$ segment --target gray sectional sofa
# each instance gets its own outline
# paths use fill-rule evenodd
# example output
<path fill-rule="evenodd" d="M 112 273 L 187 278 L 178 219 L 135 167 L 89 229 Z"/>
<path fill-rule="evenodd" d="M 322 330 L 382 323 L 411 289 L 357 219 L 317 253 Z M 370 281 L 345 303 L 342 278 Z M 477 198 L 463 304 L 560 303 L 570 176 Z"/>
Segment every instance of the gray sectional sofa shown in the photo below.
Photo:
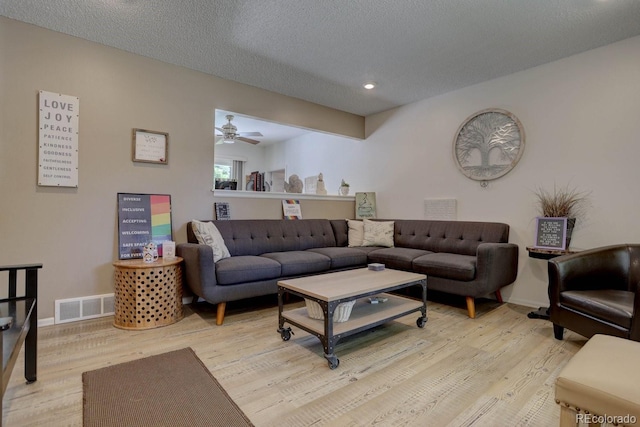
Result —
<path fill-rule="evenodd" d="M 214 262 L 212 248 L 205 244 L 199 244 L 190 223 L 187 224 L 187 243 L 177 244 L 176 254 L 184 259 L 185 282 L 195 296 L 217 305 L 217 324 L 222 325 L 227 302 L 253 297 L 277 293 L 277 281 L 283 279 L 363 267 L 372 262 L 384 264 L 388 268 L 412 271 L 427 274 L 427 288 L 466 297 L 469 317 L 475 317 L 475 298 L 494 293 L 501 303 L 500 289 L 514 282 L 517 274 L 518 246 L 508 242 L 509 228 L 508 224 L 488 222 L 411 220 L 393 220 L 393 247 L 350 247 L 347 220 L 306 219 L 302 220 L 238 220 L 212 221 L 218 229 L 231 256 Z"/>

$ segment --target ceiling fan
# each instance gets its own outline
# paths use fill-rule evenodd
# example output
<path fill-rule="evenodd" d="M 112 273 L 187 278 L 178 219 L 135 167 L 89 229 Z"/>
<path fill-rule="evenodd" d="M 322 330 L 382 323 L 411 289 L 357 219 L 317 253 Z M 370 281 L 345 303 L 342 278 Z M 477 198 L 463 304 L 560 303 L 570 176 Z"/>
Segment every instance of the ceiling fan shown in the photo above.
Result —
<path fill-rule="evenodd" d="M 233 143 L 237 140 L 253 144 L 257 144 L 261 142 L 260 141 L 248 138 L 245 136 L 264 136 L 259 132 L 237 132 L 237 127 L 231 123 L 234 117 L 233 115 L 226 115 L 227 123 L 221 127 L 215 127 L 218 131 L 222 132 L 222 135 L 215 135 L 219 139 L 215 144 L 229 143 Z"/>

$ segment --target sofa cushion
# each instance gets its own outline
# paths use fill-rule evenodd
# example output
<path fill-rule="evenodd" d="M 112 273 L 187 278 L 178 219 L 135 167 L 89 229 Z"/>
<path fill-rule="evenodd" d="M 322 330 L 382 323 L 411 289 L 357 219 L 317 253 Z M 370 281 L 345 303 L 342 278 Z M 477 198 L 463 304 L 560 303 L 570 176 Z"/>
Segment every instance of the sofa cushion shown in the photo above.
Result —
<path fill-rule="evenodd" d="M 560 293 L 560 301 L 562 305 L 575 309 L 579 311 L 621 326 L 627 329 L 631 327 L 631 322 L 634 312 L 634 300 L 635 294 L 629 291 L 610 289 L 600 289 L 598 290 L 585 290 L 565 291 Z"/>
<path fill-rule="evenodd" d="M 416 258 L 427 254 L 430 252 L 424 250 L 405 248 L 395 247 L 393 248 L 383 248 L 371 251 L 368 255 L 369 262 L 384 264 L 387 268 L 396 268 L 404 270 L 410 270 L 412 267 L 412 261 Z"/>
<path fill-rule="evenodd" d="M 358 247 L 363 246 L 364 234 L 364 225 L 363 221 L 359 220 L 347 220 L 348 228 L 348 247 Z"/>
<path fill-rule="evenodd" d="M 285 252 L 274 252 L 262 254 L 261 257 L 267 258 L 278 262 L 281 266 L 281 275 L 285 277 L 319 272 L 324 271 L 329 269 L 331 265 L 331 260 L 328 256 L 309 251 L 289 251 Z"/>
<path fill-rule="evenodd" d="M 191 224 L 192 230 L 199 244 L 205 244 L 211 247 L 213 251 L 213 261 L 216 262 L 224 258 L 230 257 L 230 253 L 226 246 L 223 238 L 215 225 L 211 222 L 203 222 L 192 219 Z"/>
<path fill-rule="evenodd" d="M 394 221 L 372 221 L 364 218 L 363 223 L 364 233 L 362 246 L 373 246 L 394 247 Z"/>
<path fill-rule="evenodd" d="M 426 250 L 431 252 L 442 253 L 451 253 L 472 256 L 476 256 L 479 245 L 486 242 L 501 243 L 507 243 L 509 236 L 509 228 L 507 224 L 499 223 L 460 221 L 401 220 L 395 220 L 395 231 L 394 242 L 396 246 Z"/>
<path fill-rule="evenodd" d="M 310 249 L 307 251 L 315 252 L 326 256 L 331 259 L 331 269 L 337 269 L 358 266 L 363 266 L 367 264 L 367 252 L 360 249 L 361 248 L 329 247 L 327 248 L 318 248 Z"/>
<path fill-rule="evenodd" d="M 218 285 L 231 285 L 241 283 L 263 280 L 275 279 L 281 275 L 281 265 L 276 261 L 266 258 L 258 256 L 236 256 L 222 259 L 215 264 L 216 277 Z"/>
<path fill-rule="evenodd" d="M 418 273 L 422 273 L 433 276 L 442 277 L 453 280 L 470 281 L 475 278 L 476 266 L 476 256 L 461 255 L 449 253 L 432 253 L 417 258 L 413 260 L 413 270 Z"/>

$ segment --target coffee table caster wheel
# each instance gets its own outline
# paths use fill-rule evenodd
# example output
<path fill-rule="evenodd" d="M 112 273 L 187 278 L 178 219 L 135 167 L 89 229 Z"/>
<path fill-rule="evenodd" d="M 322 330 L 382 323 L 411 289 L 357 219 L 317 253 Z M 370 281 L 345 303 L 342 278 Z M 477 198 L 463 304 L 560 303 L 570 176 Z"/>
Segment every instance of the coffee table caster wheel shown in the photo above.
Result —
<path fill-rule="evenodd" d="M 288 341 L 293 333 L 291 330 L 291 328 L 280 328 L 279 331 L 281 335 L 282 340 L 284 341 Z"/>
<path fill-rule="evenodd" d="M 339 359 L 334 355 L 335 356 L 326 357 L 328 362 L 329 368 L 333 370 L 334 369 L 336 369 L 339 365 Z"/>
<path fill-rule="evenodd" d="M 422 316 L 417 319 L 416 323 L 419 328 L 424 328 L 425 325 L 427 321 L 427 318 Z"/>

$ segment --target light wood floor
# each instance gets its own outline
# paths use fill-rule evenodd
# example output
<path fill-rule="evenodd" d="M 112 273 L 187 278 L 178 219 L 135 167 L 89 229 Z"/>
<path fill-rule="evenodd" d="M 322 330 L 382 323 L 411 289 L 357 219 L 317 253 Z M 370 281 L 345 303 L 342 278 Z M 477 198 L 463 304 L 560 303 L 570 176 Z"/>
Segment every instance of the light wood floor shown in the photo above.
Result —
<path fill-rule="evenodd" d="M 82 426 L 82 372 L 190 346 L 256 426 L 556 426 L 559 420 L 559 409 L 554 400 L 554 382 L 560 370 L 587 340 L 566 330 L 564 341 L 555 341 L 549 321 L 527 319 L 530 308 L 487 301 L 477 303 L 477 319 L 468 319 L 463 300 L 458 307 L 429 301 L 428 324 L 422 329 L 416 328 L 417 313 L 341 341 L 335 350 L 341 364 L 334 370 L 329 369 L 318 339 L 294 327 L 292 340 L 284 343 L 277 332 L 277 307 L 263 305 L 253 309 L 230 309 L 223 326 L 215 326 L 215 309 L 205 304 L 185 308 L 186 317 L 176 324 L 148 331 L 127 331 L 113 328 L 112 317 L 39 328 L 38 382 L 30 385 L 24 383 L 22 359 L 18 361 L 3 401 L 4 426 Z"/>

